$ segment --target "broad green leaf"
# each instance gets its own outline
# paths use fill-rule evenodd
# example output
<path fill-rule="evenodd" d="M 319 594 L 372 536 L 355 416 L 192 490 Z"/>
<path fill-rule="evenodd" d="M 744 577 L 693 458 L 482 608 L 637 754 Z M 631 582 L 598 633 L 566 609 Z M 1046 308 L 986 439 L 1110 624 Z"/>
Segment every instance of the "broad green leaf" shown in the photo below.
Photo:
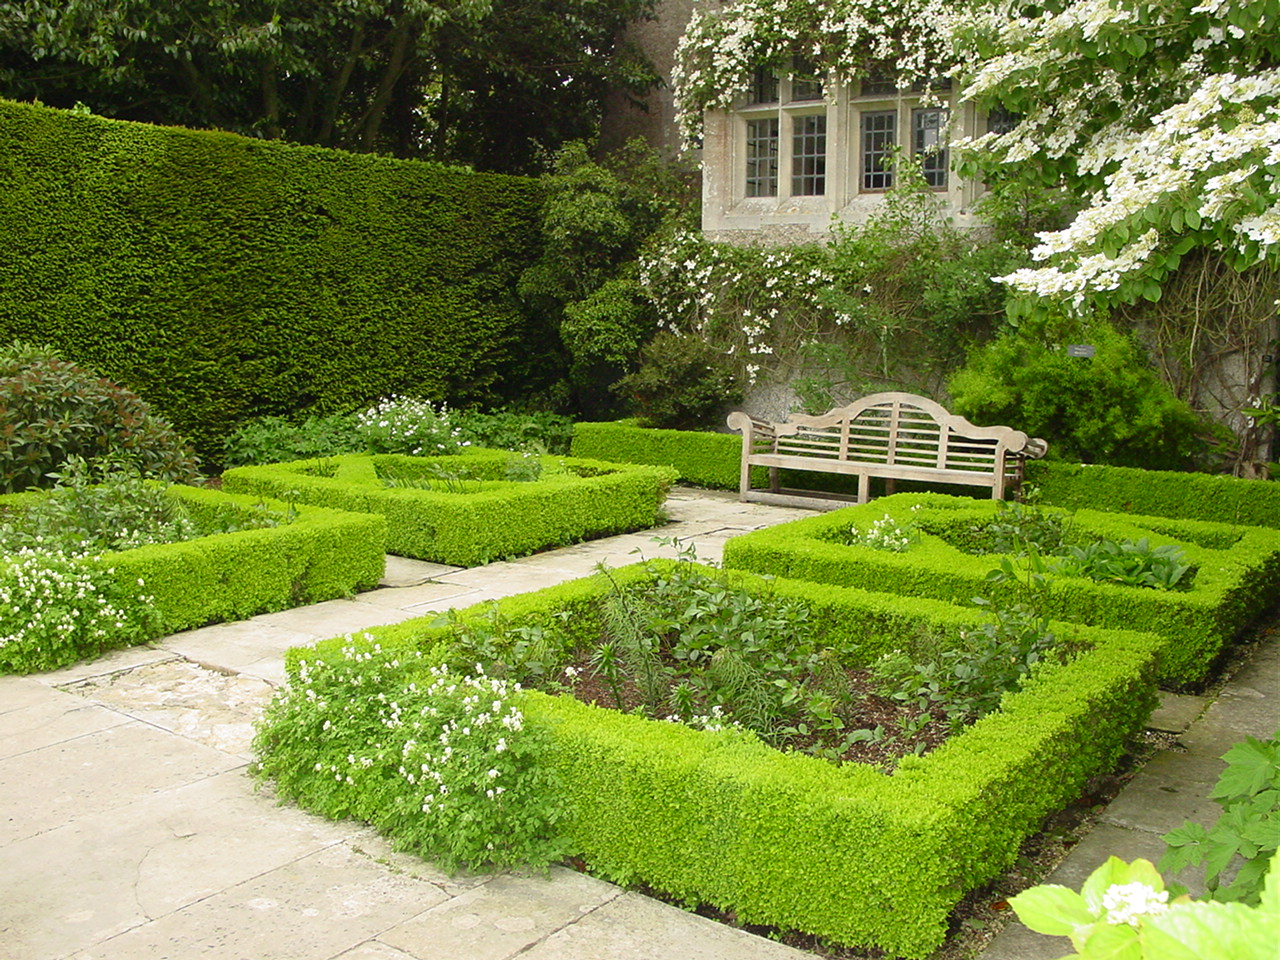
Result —
<path fill-rule="evenodd" d="M 1092 928 L 1084 939 L 1083 943 L 1077 944 L 1080 953 L 1091 960 L 1143 960 L 1143 952 L 1137 929 L 1127 924 L 1099 923 Z"/>
<path fill-rule="evenodd" d="M 1144 923 L 1142 941 L 1147 948 L 1147 957 L 1160 960 L 1276 960 L 1278 941 L 1276 919 L 1259 910 L 1236 904 L 1197 902 L 1176 907 L 1164 914 L 1148 918 Z"/>
<path fill-rule="evenodd" d="M 1234 745 L 1222 758 L 1229 763 L 1211 794 L 1211 798 L 1242 797 L 1252 796 L 1272 783 L 1280 766 L 1280 749 L 1249 736 L 1245 742 Z"/>
<path fill-rule="evenodd" d="M 1078 893 L 1060 885 L 1047 884 L 1031 888 L 1011 898 L 1009 902 L 1024 925 L 1037 932 L 1057 936 L 1070 936 L 1078 926 L 1090 924 L 1098 918 L 1088 910 L 1083 898 Z"/>

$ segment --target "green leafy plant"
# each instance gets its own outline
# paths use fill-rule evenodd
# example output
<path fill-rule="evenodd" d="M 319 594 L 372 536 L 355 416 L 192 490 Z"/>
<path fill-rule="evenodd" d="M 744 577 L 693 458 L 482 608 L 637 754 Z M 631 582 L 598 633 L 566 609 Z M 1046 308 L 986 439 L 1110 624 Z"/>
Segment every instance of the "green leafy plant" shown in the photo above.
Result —
<path fill-rule="evenodd" d="M 1270 960 L 1275 957 L 1277 927 L 1280 923 L 1280 861 L 1275 861 L 1266 877 L 1259 906 L 1197 902 L 1183 896 L 1171 901 L 1159 872 L 1149 861 L 1138 859 L 1129 864 L 1113 856 L 1089 876 L 1078 893 L 1061 885 L 1047 884 L 1029 888 L 1008 901 L 1022 922 L 1031 930 L 1048 935 L 1069 937 L 1075 951 L 1068 956 L 1090 960 L 1204 960 Z"/>
<path fill-rule="evenodd" d="M 357 414 L 355 418 L 355 429 L 370 453 L 403 454 L 418 456 L 432 456 L 454 454 L 467 444 L 461 438 L 458 430 L 451 422 L 449 409 L 442 403 L 438 408 L 429 401 L 415 398 L 394 396 L 381 400 L 373 406 Z"/>
<path fill-rule="evenodd" d="M 715 423 L 725 411 L 740 403 L 742 398 L 742 381 L 723 351 L 696 337 L 681 337 L 663 330 L 641 352 L 639 369 L 618 381 L 614 389 L 631 400 L 640 419 L 646 426 L 675 429 L 699 429 Z"/>
<path fill-rule="evenodd" d="M 850 530 L 848 542 L 852 545 L 860 545 L 890 552 L 906 552 L 918 539 L 918 531 L 912 523 L 901 524 L 891 516 L 887 514 L 880 519 L 872 522 L 866 530 L 855 527 Z"/>
<path fill-rule="evenodd" d="M 1176 874 L 1187 867 L 1204 867 L 1206 888 L 1214 901 L 1238 901 L 1255 906 L 1259 901 L 1267 873 L 1280 843 L 1280 730 L 1266 742 L 1250 737 L 1234 746 L 1222 757 L 1228 764 L 1210 795 L 1224 810 L 1212 828 L 1189 821 L 1162 838 L 1169 847 L 1159 863 L 1160 870 Z"/>
<path fill-rule="evenodd" d="M 19 342 L 0 349 L 0 493 L 53 486 L 57 473 L 71 457 L 79 456 L 92 463 L 106 456 L 130 461 L 147 477 L 178 482 L 192 481 L 197 475 L 197 462 L 190 448 L 150 406 L 130 390 L 62 358 L 53 349 Z"/>
<path fill-rule="evenodd" d="M 1191 570 L 1190 565 L 1182 562 L 1186 551 L 1174 544 L 1152 547 L 1148 539 L 1144 537 L 1136 541 L 1126 540 L 1118 543 L 1104 539 L 1080 546 L 1066 545 L 1053 567 L 1058 571 L 1070 575 L 1086 577 L 1096 581 L 1165 590 L 1175 589 Z"/>
<path fill-rule="evenodd" d="M 52 669 L 96 655 L 105 650 L 149 639 L 157 634 L 160 625 L 143 582 L 122 586 L 113 578 L 114 570 L 95 563 L 91 558 L 23 547 L 11 554 L 0 555 L 0 672 L 24 673 Z"/>
<path fill-rule="evenodd" d="M 296 422 L 283 417 L 271 416 L 258 418 L 240 425 L 225 441 L 224 462 L 230 466 L 249 464 L 286 462 L 296 460 L 331 456 L 339 454 L 363 452 L 366 445 L 356 430 L 354 416 L 349 414 L 336 414 L 327 416 L 312 416 Z"/>
<path fill-rule="evenodd" d="M 573 433 L 573 420 L 569 417 L 549 412 L 522 413 L 511 411 L 484 412 L 471 410 L 455 410 L 450 412 L 450 419 L 461 441 L 476 447 L 517 451 L 536 449 L 555 455 L 569 455 Z"/>
<path fill-rule="evenodd" d="M 545 867 L 563 854 L 554 829 L 560 817 L 558 781 L 542 759 L 548 747 L 547 733 L 527 723 L 518 686 L 484 674 L 478 665 L 463 676 L 444 666 L 428 666 L 417 651 L 386 652 L 377 647 L 362 650 L 352 641 L 339 659 L 300 662 L 296 681 L 276 694 L 260 722 L 255 740 L 259 777 L 273 779 L 281 795 L 333 819 L 351 816 L 370 821 L 401 847 L 429 858 L 446 868 L 528 864 Z M 369 696 L 352 696 L 352 690 L 369 690 Z"/>
<path fill-rule="evenodd" d="M 149 544 L 173 543 L 213 534 L 278 526 L 295 518 L 296 510 L 278 511 L 260 504 L 254 509 L 225 509 L 209 513 L 197 521 L 164 486 L 144 479 L 131 462 L 114 458 L 102 459 L 92 466 L 80 457 L 71 457 L 56 478 L 58 486 L 19 508 L 0 516 L 0 548 L 11 553 L 23 548 L 54 551 L 75 556 L 130 549 Z"/>
<path fill-rule="evenodd" d="M 996 516 L 987 523 L 970 528 L 974 539 L 968 550 L 981 554 L 1008 554 L 1014 556 L 1024 556 L 1032 549 L 1042 554 L 1056 554 L 1071 537 L 1069 516 L 1063 511 L 1045 509 L 1032 502 L 1006 501 L 996 501 Z"/>

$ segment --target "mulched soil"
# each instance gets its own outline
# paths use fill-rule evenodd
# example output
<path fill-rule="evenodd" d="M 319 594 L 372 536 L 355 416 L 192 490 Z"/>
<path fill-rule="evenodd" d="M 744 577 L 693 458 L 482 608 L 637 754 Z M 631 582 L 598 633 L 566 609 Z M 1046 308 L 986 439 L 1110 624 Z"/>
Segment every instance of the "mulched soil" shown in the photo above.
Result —
<path fill-rule="evenodd" d="M 903 755 L 916 752 L 918 743 L 920 752 L 930 752 L 947 739 L 948 728 L 942 711 L 931 711 L 932 721 L 908 737 L 902 735 L 902 726 L 918 720 L 919 708 L 905 706 L 875 693 L 869 671 L 850 669 L 847 673 L 857 708 L 844 718 L 848 730 L 881 728 L 883 732 L 879 739 L 854 743 L 837 759 L 842 762 L 866 763 L 889 773 Z M 584 656 L 572 665 L 580 674 L 572 687 L 561 693 L 570 693 L 580 701 L 626 712 L 639 711 L 644 699 L 633 683 L 623 678 L 619 688 L 623 704 L 618 704 L 612 689 L 604 677 L 595 672 Z M 786 749 L 808 753 L 820 740 L 818 735 L 798 736 L 788 739 Z"/>

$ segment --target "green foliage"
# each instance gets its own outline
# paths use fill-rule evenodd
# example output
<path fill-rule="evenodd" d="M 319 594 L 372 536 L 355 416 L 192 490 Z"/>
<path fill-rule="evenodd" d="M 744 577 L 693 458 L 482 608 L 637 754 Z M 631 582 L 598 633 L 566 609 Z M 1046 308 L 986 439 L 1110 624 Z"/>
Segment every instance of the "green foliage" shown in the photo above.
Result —
<path fill-rule="evenodd" d="M 1208 430 L 1188 405 L 1177 399 L 1149 366 L 1134 340 L 1101 321 L 1077 325 L 1070 322 L 1036 328 L 1026 325 L 995 340 L 972 354 L 967 365 L 953 376 L 949 385 L 955 411 L 976 423 L 1007 423 L 1049 442 L 1049 456 L 1061 459 L 1161 469 L 1183 468 L 1207 456 L 1207 447 L 1202 435 Z M 1094 346 L 1093 357 L 1070 357 L 1065 348 L 1074 342 Z"/>
<path fill-rule="evenodd" d="M 1028 462 L 1027 479 L 1040 490 L 1043 502 L 1066 508 L 1093 508 L 1119 513 L 1130 513 L 1274 528 L 1280 525 L 1280 483 L 1203 474 L 1069 463 L 1042 460 Z"/>
<path fill-rule="evenodd" d="M 1183 896 L 1171 902 L 1160 873 L 1149 861 L 1139 859 L 1128 864 L 1113 855 L 1084 882 L 1079 893 L 1062 886 L 1049 884 L 1033 887 L 1009 899 L 1019 918 L 1029 929 L 1048 935 L 1070 937 L 1075 951 L 1063 960 L 1172 960 L 1211 960 L 1228 957 L 1238 960 L 1268 960 L 1275 955 L 1275 932 L 1280 919 L 1280 860 L 1265 879 L 1265 890 L 1256 909 L 1237 904 L 1194 902 Z"/>
<path fill-rule="evenodd" d="M 1184 551 L 1176 545 L 1170 544 L 1152 547 L 1147 538 L 1143 537 L 1136 541 L 1128 540 L 1118 543 L 1104 539 L 1091 542 L 1081 546 L 1067 545 L 1055 566 L 1057 570 L 1070 575 L 1087 577 L 1095 581 L 1170 590 L 1178 587 L 1187 573 L 1191 571 L 1191 566 L 1182 562 Z"/>
<path fill-rule="evenodd" d="M 455 410 L 450 412 L 450 420 L 457 431 L 459 440 L 474 447 L 518 451 L 536 449 L 552 455 L 569 455 L 574 422 L 567 416 L 547 412 L 521 413 L 513 411 L 484 412 L 473 410 Z"/>
<path fill-rule="evenodd" d="M 595 135 L 609 90 L 642 97 L 658 79 L 642 52 L 622 39 L 623 28 L 651 11 L 651 0 L 537 0 L 517 3 L 500 0 L 422 0 L 393 6 L 365 0 L 333 6 L 281 1 L 268 7 L 220 0 L 141 8 L 91 0 L 55 4 L 39 0 L 16 0 L 4 4 L 5 31 L 0 35 L 0 95 L 69 107 L 82 100 L 100 114 L 158 124 L 221 128 L 252 136 L 404 156 L 425 156 L 516 173 L 538 169 L 542 155 L 568 139 Z"/>
<path fill-rule="evenodd" d="M 1195 579 L 1186 590 L 1153 590 L 1068 576 L 1053 570 L 1049 559 L 1029 551 L 1026 562 L 1037 566 L 1028 572 L 1052 585 L 1052 614 L 1065 620 L 1138 628 L 1164 636 L 1167 645 L 1161 670 L 1161 681 L 1175 687 L 1203 680 L 1216 655 L 1271 604 L 1280 575 L 1280 535 L 1269 529 L 1150 517 L 1113 515 L 1080 508 L 1072 518 L 1073 537 L 1083 540 L 1174 542 L 1185 551 L 1185 562 L 1196 569 Z M 980 594 L 1002 607 L 1025 599 L 1027 582 L 1007 556 L 1000 579 L 991 579 L 991 560 L 963 552 L 972 540 L 971 527 L 995 517 L 995 503 L 929 494 L 902 494 L 757 531 L 729 540 L 723 558 L 728 567 L 761 573 L 963 603 Z M 907 555 L 863 550 L 844 544 L 845 532 L 859 514 L 868 518 L 886 513 L 920 527 L 920 540 Z"/>
<path fill-rule="evenodd" d="M 574 424 L 571 452 L 576 457 L 585 457 L 615 462 L 672 466 L 684 482 L 713 489 L 738 489 L 742 440 L 737 435 L 697 431 L 659 430 L 642 427 L 632 420 L 601 423 L 581 422 Z"/>
<path fill-rule="evenodd" d="M 588 416 L 617 415 L 618 401 L 607 391 L 610 384 L 635 368 L 640 347 L 655 333 L 655 316 L 650 302 L 634 276 L 634 259 L 656 233 L 677 223 L 696 224 L 696 178 L 689 166 L 662 158 L 638 138 L 599 161 L 592 159 L 584 142 L 566 144 L 555 156 L 553 169 L 541 178 L 546 193 L 542 213 L 542 257 L 521 276 L 520 292 L 527 305 L 551 318 L 570 357 L 569 374 L 577 410 Z"/>
<path fill-rule="evenodd" d="M 1043 817 L 1074 797 L 1092 774 L 1112 767 L 1130 733 L 1139 730 L 1154 702 L 1152 671 L 1160 640 L 1126 631 L 1081 627 L 1082 653 L 1071 663 L 1047 663 L 993 712 L 926 757 L 906 757 L 892 777 L 858 763 L 839 767 L 803 754 L 778 752 L 708 716 L 708 730 L 655 721 L 531 691 L 521 705 L 527 721 L 548 729 L 551 744 L 544 761 L 559 777 L 564 816 L 556 823 L 564 850 L 579 857 L 592 873 L 617 882 L 643 883 L 687 902 L 713 902 L 747 922 L 805 931 L 835 943 L 880 947 L 892 955 L 924 957 L 945 938 L 948 915 L 961 895 L 1014 862 L 1021 839 L 1038 829 Z M 491 649 L 505 663 L 538 660 L 548 672 L 561 663 L 553 633 L 574 644 L 599 636 L 601 599 L 615 589 L 606 578 L 592 577 L 459 612 L 442 622 L 431 618 L 380 628 L 355 643 L 364 652 L 380 646 L 392 657 L 418 649 L 431 664 L 451 659 L 457 622 L 478 622 L 512 639 Z M 769 582 L 729 572 L 726 583 L 808 606 L 830 643 L 851 661 L 891 648 L 906 634 L 978 626 L 974 612 L 942 603 L 781 579 Z M 312 780 L 319 796 L 355 797 L 326 767 L 349 768 L 347 756 L 368 757 L 372 731 L 358 730 L 343 741 L 323 744 L 322 774 L 300 749 L 289 768 Z M 287 656 L 296 687 L 298 664 L 345 659 L 350 640 L 331 640 Z M 381 691 L 347 685 L 343 699 L 367 701 Z M 613 571 L 619 586 L 644 573 L 644 564 Z"/>
<path fill-rule="evenodd" d="M 549 748 L 549 734 L 526 722 L 518 688 L 478 671 L 461 677 L 440 666 L 429 666 L 416 651 L 362 651 L 348 645 L 343 660 L 302 661 L 293 682 L 276 694 L 259 724 L 254 746 L 258 757 L 257 775 L 274 780 L 280 794 L 330 818 L 356 817 L 372 822 L 399 847 L 431 859 L 443 868 L 532 865 L 544 868 L 563 854 L 555 839 L 559 810 L 557 778 L 544 760 Z M 356 687 L 371 695 L 351 696 Z"/>
<path fill-rule="evenodd" d="M 898 553 L 906 552 L 917 538 L 916 527 L 910 522 L 900 523 L 888 513 L 881 518 L 872 522 L 865 530 L 856 526 L 850 529 L 847 536 L 847 543 Z"/>
<path fill-rule="evenodd" d="M 223 475 L 224 490 L 274 498 L 296 490 L 297 502 L 385 516 L 387 523 L 386 550 L 395 554 L 465 566 L 478 565 L 584 539 L 653 526 L 659 519 L 661 505 L 676 474 L 670 468 L 623 465 L 583 459 L 541 458 L 543 473 L 538 481 L 516 483 L 502 482 L 510 459 L 503 451 L 474 451 L 442 458 L 346 455 L 325 460 L 232 468 Z M 388 489 L 380 477 L 398 476 L 399 488 Z M 412 489 L 425 478 L 434 489 Z"/>
<path fill-rule="evenodd" d="M 161 624 L 142 578 L 124 584 L 115 578 L 113 568 L 104 568 L 89 559 L 49 549 L 20 548 L 0 554 L 0 673 L 27 673 L 52 669 L 98 655 L 107 649 L 147 641 L 161 634 Z"/>
<path fill-rule="evenodd" d="M 953 731 L 997 709 L 1004 694 L 1017 690 L 1034 669 L 1053 649 L 1057 641 L 1047 618 L 1028 605 L 1016 605 L 1009 609 L 992 608 L 992 619 L 975 630 L 961 630 L 958 642 L 944 644 L 934 657 L 920 662 L 898 650 L 883 656 L 873 667 L 873 674 L 884 695 L 903 703 L 915 703 L 923 714 L 940 708 Z"/>
<path fill-rule="evenodd" d="M 743 396 L 741 381 L 734 368 L 715 347 L 697 338 L 677 336 L 662 330 L 641 352 L 639 369 L 621 379 L 614 387 L 617 392 L 631 399 L 642 423 L 651 427 L 671 429 L 698 429 L 712 425 L 728 410 L 740 404 Z"/>
<path fill-rule="evenodd" d="M 541 248 L 536 218 L 542 190 L 535 181 L 246 138 L 220 132 L 172 129 L 79 116 L 38 106 L 0 102 L 0 179 L 11 186 L 0 194 L 0 220 L 13 228 L 0 250 L 0 340 L 38 338 L 130 387 L 165 413 L 206 459 L 216 461 L 231 429 L 260 415 L 327 414 L 358 409 L 379 397 L 408 394 L 459 405 L 494 405 L 541 390 L 561 377 L 554 332 L 522 312 L 515 298 L 516 279 Z"/>
<path fill-rule="evenodd" d="M 1007 554 L 1013 556 L 1023 556 L 1032 550 L 1043 555 L 1056 554 L 1070 538 L 1070 522 L 1066 513 L 1058 510 L 1046 510 L 1029 501 L 997 501 L 995 517 L 969 530 L 975 537 L 966 549 L 976 554 Z"/>
<path fill-rule="evenodd" d="M 1189 866 L 1205 868 L 1205 883 L 1211 900 L 1226 902 L 1239 901 L 1256 907 L 1260 900 L 1270 867 L 1280 843 L 1280 730 L 1268 742 L 1249 737 L 1234 746 L 1222 757 L 1228 764 L 1210 796 L 1223 807 L 1223 813 L 1211 828 L 1189 821 L 1162 837 L 1168 847 L 1159 864 L 1161 870 L 1176 874 Z"/>
<path fill-rule="evenodd" d="M 132 391 L 60 357 L 50 348 L 17 342 L 0 349 L 0 429 L 0 494 L 54 485 L 57 473 L 71 458 L 80 457 L 94 464 L 103 461 L 128 461 L 148 477 L 184 482 L 196 477 L 196 461 L 186 443 Z"/>
<path fill-rule="evenodd" d="M 413 456 L 438 456 L 456 453 L 464 446 L 459 430 L 451 424 L 449 408 L 442 404 L 438 409 L 428 400 L 406 397 L 390 397 L 357 414 L 354 421 L 355 433 L 363 440 L 368 452 L 376 454 L 401 454 Z"/>
<path fill-rule="evenodd" d="M 353 416 L 348 414 L 334 414 L 327 416 L 309 416 L 299 422 L 276 416 L 256 418 L 238 426 L 226 439 L 222 462 L 229 466 L 260 463 L 272 463 L 358 452 L 364 450 L 364 441 L 356 434 Z"/>

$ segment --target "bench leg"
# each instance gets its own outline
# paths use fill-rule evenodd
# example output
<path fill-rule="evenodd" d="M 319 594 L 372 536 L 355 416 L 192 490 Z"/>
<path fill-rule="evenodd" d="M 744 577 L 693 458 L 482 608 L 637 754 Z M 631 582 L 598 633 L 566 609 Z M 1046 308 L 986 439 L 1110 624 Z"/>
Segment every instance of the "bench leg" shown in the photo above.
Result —
<path fill-rule="evenodd" d="M 747 460 L 745 453 L 741 462 L 740 476 L 740 502 L 747 502 L 750 489 L 751 473 L 751 467 Z"/>
<path fill-rule="evenodd" d="M 864 504 L 869 502 L 869 482 L 870 478 L 867 474 L 863 473 L 858 475 L 858 504 Z"/>
<path fill-rule="evenodd" d="M 769 471 L 770 484 L 770 488 L 773 493 L 778 493 L 780 490 L 779 469 L 776 467 L 771 467 Z"/>
<path fill-rule="evenodd" d="M 896 491 L 896 478 L 888 477 L 885 480 L 885 491 L 886 495 L 893 495 Z"/>

